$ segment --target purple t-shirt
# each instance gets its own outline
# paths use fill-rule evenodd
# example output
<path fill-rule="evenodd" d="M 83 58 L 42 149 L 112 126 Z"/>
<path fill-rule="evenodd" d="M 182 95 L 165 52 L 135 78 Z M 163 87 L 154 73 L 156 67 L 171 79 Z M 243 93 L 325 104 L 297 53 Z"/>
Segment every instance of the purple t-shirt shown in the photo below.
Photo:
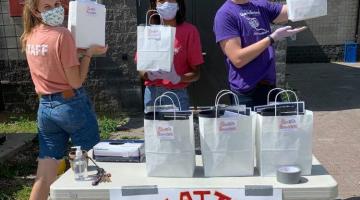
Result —
<path fill-rule="evenodd" d="M 218 43 L 223 40 L 238 37 L 240 37 L 242 47 L 244 48 L 261 40 L 271 34 L 270 23 L 278 17 L 282 8 L 282 4 L 269 2 L 268 0 L 251 0 L 247 3 L 243 4 L 237 4 L 230 0 L 227 0 L 217 12 L 214 22 L 214 30 L 216 37 L 216 42 Z M 245 66 L 238 70 L 232 63 L 229 58 L 226 57 L 226 62 L 229 72 L 228 78 L 230 87 L 233 91 L 246 92 L 254 88 L 259 81 L 266 80 L 273 84 L 276 83 L 275 58 L 275 53 L 274 49 L 271 45 L 256 58 Z"/>

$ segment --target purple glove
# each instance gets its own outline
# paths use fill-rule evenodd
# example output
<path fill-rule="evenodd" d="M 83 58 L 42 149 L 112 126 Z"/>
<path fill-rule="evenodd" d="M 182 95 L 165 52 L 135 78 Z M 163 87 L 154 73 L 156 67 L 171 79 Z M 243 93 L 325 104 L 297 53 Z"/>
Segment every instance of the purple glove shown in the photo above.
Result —
<path fill-rule="evenodd" d="M 146 72 L 147 74 L 148 79 L 151 81 L 153 81 L 159 79 L 163 79 L 160 72 L 154 72 L 148 71 L 150 72 Z"/>
<path fill-rule="evenodd" d="M 308 28 L 306 26 L 299 28 L 294 28 L 294 29 L 290 26 L 287 26 L 279 28 L 273 32 L 273 33 L 269 36 L 275 40 L 273 41 L 278 41 L 294 35 Z"/>
<path fill-rule="evenodd" d="M 162 75 L 159 75 L 163 78 L 161 79 L 168 80 L 173 84 L 178 84 L 181 80 L 181 78 L 176 72 L 174 65 L 173 64 L 171 71 L 169 72 L 164 72 L 162 71 L 158 72 Z"/>

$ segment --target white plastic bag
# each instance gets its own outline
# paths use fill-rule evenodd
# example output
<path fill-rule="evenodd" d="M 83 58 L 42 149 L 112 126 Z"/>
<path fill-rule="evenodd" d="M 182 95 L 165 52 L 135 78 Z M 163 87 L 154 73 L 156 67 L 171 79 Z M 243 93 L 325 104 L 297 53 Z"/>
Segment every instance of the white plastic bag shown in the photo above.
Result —
<path fill-rule="evenodd" d="M 158 112 L 146 113 L 144 121 L 145 143 L 146 164 L 148 176 L 155 177 L 192 177 L 195 169 L 195 153 L 193 120 L 193 116 L 191 112 L 178 112 L 174 110 L 171 112 Z M 156 107 L 156 102 L 163 97 L 168 98 L 172 101 L 171 97 L 164 95 L 162 95 L 155 100 L 154 107 Z"/>
<path fill-rule="evenodd" d="M 312 167 L 312 144 L 313 122 L 313 112 L 306 110 L 304 114 L 300 115 L 299 112 L 299 108 L 297 108 L 297 114 L 288 116 L 277 116 L 276 107 L 277 103 L 275 101 L 275 116 L 263 116 L 259 114 L 257 120 L 256 134 L 257 160 L 257 167 L 259 170 L 261 176 L 276 176 L 276 172 L 279 167 L 292 165 L 300 167 L 303 175 L 310 175 Z M 285 90 L 276 95 L 276 99 L 281 94 L 285 92 L 292 92 L 296 97 L 296 94 L 289 90 Z"/>
<path fill-rule="evenodd" d="M 92 45 L 98 45 L 105 46 L 105 28 L 106 14 L 106 10 L 105 6 L 92 1 L 86 0 L 82 0 L 80 1 L 70 1 L 69 6 L 69 11 L 68 28 L 72 34 L 76 43 L 76 47 L 81 48 L 88 48 Z"/>
<path fill-rule="evenodd" d="M 175 38 L 176 28 L 170 26 L 158 25 L 141 25 L 137 27 L 137 71 L 163 71 L 170 72 L 173 64 L 174 50 L 174 44 Z"/>
<path fill-rule="evenodd" d="M 294 21 L 292 22 L 299 21 L 314 18 L 327 15 L 327 0 L 287 0 L 288 12 L 288 16 L 289 20 Z"/>
<path fill-rule="evenodd" d="M 227 94 L 233 94 L 237 98 L 235 94 L 229 91 L 225 91 L 216 99 L 215 108 L 214 110 L 201 112 L 199 114 L 199 124 L 201 143 L 201 149 L 204 167 L 205 176 L 211 177 L 212 176 L 252 176 L 254 172 L 254 156 L 255 130 L 256 114 L 252 112 L 247 115 L 244 113 L 240 113 L 240 107 L 237 102 L 236 108 L 239 110 L 233 112 L 225 111 L 223 115 L 218 114 L 218 104 L 221 97 Z"/>

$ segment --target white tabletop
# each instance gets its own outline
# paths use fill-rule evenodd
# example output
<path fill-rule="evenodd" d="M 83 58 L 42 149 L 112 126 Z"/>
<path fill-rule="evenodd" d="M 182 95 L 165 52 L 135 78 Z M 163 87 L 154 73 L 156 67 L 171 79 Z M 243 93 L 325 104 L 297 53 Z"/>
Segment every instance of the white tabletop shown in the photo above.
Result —
<path fill-rule="evenodd" d="M 147 177 L 145 163 L 112 163 L 98 162 L 98 165 L 103 168 L 112 175 L 112 183 L 101 183 L 97 186 L 91 186 L 91 180 L 76 182 L 72 170 L 69 170 L 59 178 L 56 182 L 51 185 L 50 194 L 51 199 L 55 200 L 76 199 L 109 199 L 109 191 L 115 189 L 121 189 L 127 186 L 156 186 L 157 188 L 196 189 L 230 189 L 243 188 L 247 185 L 269 185 L 275 188 L 279 188 L 283 189 L 283 195 L 284 199 L 289 200 L 299 199 L 304 200 L 308 199 L 315 200 L 322 200 L 337 199 L 338 193 L 337 182 L 327 172 L 315 157 L 313 159 L 312 176 L 303 176 L 304 183 L 292 185 L 282 184 L 276 181 L 276 177 L 262 177 L 258 176 L 248 177 L 214 177 L 209 178 L 203 176 L 203 170 L 201 160 L 201 156 L 196 156 L 197 166 L 194 178 L 161 178 Z M 93 175 L 97 172 L 93 166 L 89 166 L 89 175 Z"/>

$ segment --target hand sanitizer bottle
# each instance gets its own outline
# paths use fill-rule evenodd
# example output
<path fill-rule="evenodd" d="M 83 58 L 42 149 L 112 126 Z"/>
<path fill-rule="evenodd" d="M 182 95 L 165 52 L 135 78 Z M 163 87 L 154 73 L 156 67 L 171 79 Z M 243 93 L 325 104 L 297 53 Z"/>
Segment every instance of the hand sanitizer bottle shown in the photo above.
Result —
<path fill-rule="evenodd" d="M 73 163 L 75 179 L 77 181 L 84 181 L 87 176 L 87 164 L 86 160 L 83 156 L 80 146 L 76 146 L 76 155 Z"/>

